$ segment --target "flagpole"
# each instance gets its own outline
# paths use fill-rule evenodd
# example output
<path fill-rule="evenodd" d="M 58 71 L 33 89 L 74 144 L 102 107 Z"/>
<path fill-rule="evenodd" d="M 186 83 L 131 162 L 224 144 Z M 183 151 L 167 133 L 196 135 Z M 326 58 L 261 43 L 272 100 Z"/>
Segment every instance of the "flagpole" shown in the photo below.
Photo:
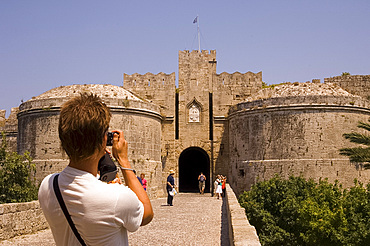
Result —
<path fill-rule="evenodd" d="M 199 31 L 200 33 L 199 28 L 199 17 L 197 14 L 197 28 L 198 42 L 198 48 L 199 52 L 201 52 L 200 47 L 200 38 Z"/>
<path fill-rule="evenodd" d="M 193 19 L 193 24 L 196 23 L 197 23 L 197 28 L 198 44 L 198 51 L 201 52 L 200 45 L 200 36 L 199 21 L 199 16 L 198 14 L 194 20 Z"/>

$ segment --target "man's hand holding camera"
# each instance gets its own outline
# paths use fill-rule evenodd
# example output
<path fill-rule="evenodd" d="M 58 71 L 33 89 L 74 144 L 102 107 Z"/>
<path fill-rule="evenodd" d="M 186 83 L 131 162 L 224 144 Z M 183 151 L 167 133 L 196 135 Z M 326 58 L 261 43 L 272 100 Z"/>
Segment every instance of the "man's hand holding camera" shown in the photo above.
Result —
<path fill-rule="evenodd" d="M 124 135 L 123 131 L 117 130 L 113 131 L 112 132 L 113 136 L 113 140 L 112 153 L 114 158 L 118 161 L 120 166 L 127 168 L 130 168 L 130 164 L 128 160 L 128 144 L 124 137 Z"/>
<path fill-rule="evenodd" d="M 144 207 L 144 213 L 142 223 L 141 225 L 146 225 L 152 220 L 153 216 L 153 212 L 151 204 L 146 192 L 143 188 L 132 169 L 128 159 L 128 144 L 124 137 L 123 131 L 117 130 L 112 131 L 113 135 L 113 141 L 112 152 L 113 156 L 117 161 L 121 167 L 126 168 L 121 170 L 126 184 L 137 196 L 139 200 L 143 203 Z"/>

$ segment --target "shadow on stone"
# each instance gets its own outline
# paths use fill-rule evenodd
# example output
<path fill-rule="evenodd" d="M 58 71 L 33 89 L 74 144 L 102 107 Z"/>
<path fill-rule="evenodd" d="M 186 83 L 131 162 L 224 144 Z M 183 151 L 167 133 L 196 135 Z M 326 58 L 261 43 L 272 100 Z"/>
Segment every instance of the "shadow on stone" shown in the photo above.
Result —
<path fill-rule="evenodd" d="M 221 237 L 220 235 L 221 246 L 230 246 L 229 233 L 229 226 L 227 212 L 226 203 L 227 205 L 226 199 L 227 199 L 226 197 L 222 197 L 221 223 Z"/>

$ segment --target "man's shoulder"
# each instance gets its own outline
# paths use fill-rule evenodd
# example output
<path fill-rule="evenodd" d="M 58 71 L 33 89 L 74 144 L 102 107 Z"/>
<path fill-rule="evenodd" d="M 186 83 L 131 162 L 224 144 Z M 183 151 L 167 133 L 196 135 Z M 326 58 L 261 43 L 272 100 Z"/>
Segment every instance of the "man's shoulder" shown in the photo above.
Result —
<path fill-rule="evenodd" d="M 57 173 L 53 173 L 55 174 L 50 174 L 45 177 L 42 181 L 39 188 L 39 196 L 43 194 L 44 191 L 49 190 L 52 186 L 52 182 L 54 178 Z"/>

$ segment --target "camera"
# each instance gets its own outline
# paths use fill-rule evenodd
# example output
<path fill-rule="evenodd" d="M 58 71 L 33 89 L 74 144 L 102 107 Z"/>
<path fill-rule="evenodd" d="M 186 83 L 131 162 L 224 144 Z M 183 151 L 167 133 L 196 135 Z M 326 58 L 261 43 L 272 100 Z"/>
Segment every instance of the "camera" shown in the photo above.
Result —
<path fill-rule="evenodd" d="M 107 182 L 113 181 L 116 177 L 118 170 L 112 159 L 108 153 L 107 153 L 99 160 L 98 169 L 100 176 L 99 180 L 103 181 L 109 183 Z"/>
<path fill-rule="evenodd" d="M 112 132 L 108 132 L 107 135 L 107 142 L 106 146 L 112 146 L 113 144 L 113 138 L 114 134 L 118 134 L 119 133 Z"/>

